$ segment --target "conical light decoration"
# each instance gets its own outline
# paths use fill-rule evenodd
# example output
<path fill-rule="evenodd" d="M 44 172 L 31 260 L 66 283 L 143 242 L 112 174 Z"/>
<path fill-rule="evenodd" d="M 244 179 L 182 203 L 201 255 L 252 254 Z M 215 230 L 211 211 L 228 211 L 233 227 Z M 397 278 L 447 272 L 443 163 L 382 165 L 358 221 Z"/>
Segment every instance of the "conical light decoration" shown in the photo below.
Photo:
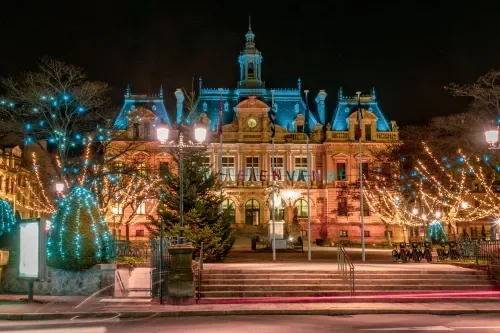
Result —
<path fill-rule="evenodd" d="M 100 263 L 108 263 L 113 259 L 114 253 L 114 246 L 110 232 L 107 224 L 100 212 L 96 201 L 92 193 L 84 187 L 80 186 L 75 186 L 66 198 L 64 198 L 60 204 L 58 209 L 53 217 L 51 228 L 49 232 L 47 244 L 47 262 L 49 266 L 62 269 L 71 270 L 80 270 L 89 268 Z"/>

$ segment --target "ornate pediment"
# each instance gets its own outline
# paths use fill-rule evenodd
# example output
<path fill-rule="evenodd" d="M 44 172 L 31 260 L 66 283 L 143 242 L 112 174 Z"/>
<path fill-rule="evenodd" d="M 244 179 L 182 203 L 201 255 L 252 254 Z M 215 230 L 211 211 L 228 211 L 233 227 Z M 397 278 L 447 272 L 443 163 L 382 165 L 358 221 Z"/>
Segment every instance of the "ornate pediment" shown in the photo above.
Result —
<path fill-rule="evenodd" d="M 266 103 L 256 98 L 256 96 L 250 96 L 246 99 L 240 102 L 234 109 L 238 112 L 256 112 L 254 111 L 261 112 L 267 112 L 270 108 Z"/>

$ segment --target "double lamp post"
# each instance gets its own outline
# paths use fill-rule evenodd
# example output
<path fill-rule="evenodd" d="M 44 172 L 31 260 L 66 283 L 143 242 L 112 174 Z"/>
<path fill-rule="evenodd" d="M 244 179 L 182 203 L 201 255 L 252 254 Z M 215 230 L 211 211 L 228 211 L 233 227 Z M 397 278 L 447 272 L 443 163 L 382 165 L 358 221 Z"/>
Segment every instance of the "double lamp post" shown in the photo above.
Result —
<path fill-rule="evenodd" d="M 179 234 L 177 240 L 177 244 L 180 245 L 184 244 L 183 206 L 183 150 L 187 148 L 199 148 L 202 143 L 206 140 L 207 129 L 203 127 L 194 127 L 194 136 L 196 143 L 190 142 L 192 141 L 185 142 L 183 133 L 181 127 L 179 127 L 178 134 L 178 141 L 173 140 L 169 141 L 169 133 L 170 131 L 166 125 L 162 123 L 157 125 L 157 138 L 160 143 L 159 148 L 176 148 L 179 152 L 178 162 L 179 182 Z M 163 245 L 163 219 L 160 218 L 160 244 Z M 160 250 L 162 253 L 162 246 L 160 246 Z"/>

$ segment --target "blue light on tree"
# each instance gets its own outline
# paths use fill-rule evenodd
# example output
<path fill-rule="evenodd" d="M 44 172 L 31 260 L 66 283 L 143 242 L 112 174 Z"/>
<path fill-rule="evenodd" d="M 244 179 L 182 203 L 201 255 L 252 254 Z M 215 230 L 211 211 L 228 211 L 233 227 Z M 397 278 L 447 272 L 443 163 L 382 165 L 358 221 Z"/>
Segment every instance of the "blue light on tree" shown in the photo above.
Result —
<path fill-rule="evenodd" d="M 67 270 L 78 270 L 90 268 L 96 264 L 110 262 L 113 258 L 113 241 L 106 222 L 99 211 L 98 205 L 92 193 L 84 187 L 78 186 L 74 186 L 69 195 L 60 202 L 58 209 L 53 217 L 51 228 L 49 232 L 47 244 L 47 262 L 49 266 Z"/>
<path fill-rule="evenodd" d="M 16 226 L 16 222 L 12 209 L 10 205 L 7 201 L 3 200 L 0 199 L 0 235 L 2 235 L 6 233 L 8 233 L 14 230 Z"/>

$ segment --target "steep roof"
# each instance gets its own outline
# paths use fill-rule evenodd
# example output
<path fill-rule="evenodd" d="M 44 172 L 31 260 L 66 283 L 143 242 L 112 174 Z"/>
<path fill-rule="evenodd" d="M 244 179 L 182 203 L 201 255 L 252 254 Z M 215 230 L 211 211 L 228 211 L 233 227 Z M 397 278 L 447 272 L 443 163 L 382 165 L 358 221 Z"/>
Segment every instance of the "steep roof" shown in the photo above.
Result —
<path fill-rule="evenodd" d="M 342 91 L 340 88 L 338 99 L 338 103 L 333 115 L 331 122 L 332 130 L 337 131 L 347 131 L 349 127 L 348 120 L 347 120 L 350 115 L 358 109 L 358 97 L 347 97 L 342 95 Z M 371 95 L 360 96 L 360 102 L 361 108 L 373 113 L 377 117 L 376 126 L 376 130 L 380 132 L 391 131 L 391 127 L 382 112 L 376 99 L 375 91 L 373 89 Z"/>
<path fill-rule="evenodd" d="M 125 95 L 125 100 L 121 110 L 113 125 L 113 129 L 118 130 L 126 130 L 128 127 L 128 115 L 135 110 L 141 107 L 152 111 L 157 117 L 155 123 L 163 122 L 170 126 L 171 124 L 163 99 L 163 92 L 160 88 L 160 94 L 156 95 L 148 95 L 130 94 L 130 88 L 127 88 L 127 91 Z"/>

